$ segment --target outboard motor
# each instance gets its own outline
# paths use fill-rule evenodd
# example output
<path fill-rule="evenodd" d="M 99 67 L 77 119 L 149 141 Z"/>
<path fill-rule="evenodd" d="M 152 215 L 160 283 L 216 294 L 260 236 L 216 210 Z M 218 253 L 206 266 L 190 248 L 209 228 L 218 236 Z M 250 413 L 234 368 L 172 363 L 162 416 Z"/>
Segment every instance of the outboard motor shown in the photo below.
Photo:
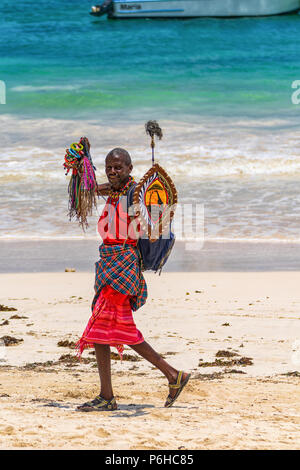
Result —
<path fill-rule="evenodd" d="M 113 0 L 106 0 L 100 5 L 93 6 L 92 5 L 90 14 L 94 16 L 101 16 L 105 14 L 109 14 L 108 15 L 113 11 Z"/>

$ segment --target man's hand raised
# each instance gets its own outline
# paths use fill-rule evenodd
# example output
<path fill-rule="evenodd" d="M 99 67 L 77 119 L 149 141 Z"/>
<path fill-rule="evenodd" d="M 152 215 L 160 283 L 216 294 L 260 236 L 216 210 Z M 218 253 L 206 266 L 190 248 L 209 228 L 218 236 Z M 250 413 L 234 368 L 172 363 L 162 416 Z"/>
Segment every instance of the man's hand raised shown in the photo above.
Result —
<path fill-rule="evenodd" d="M 106 183 L 98 185 L 96 191 L 98 196 L 104 195 L 102 196 L 108 195 L 112 188 L 110 183 Z"/>

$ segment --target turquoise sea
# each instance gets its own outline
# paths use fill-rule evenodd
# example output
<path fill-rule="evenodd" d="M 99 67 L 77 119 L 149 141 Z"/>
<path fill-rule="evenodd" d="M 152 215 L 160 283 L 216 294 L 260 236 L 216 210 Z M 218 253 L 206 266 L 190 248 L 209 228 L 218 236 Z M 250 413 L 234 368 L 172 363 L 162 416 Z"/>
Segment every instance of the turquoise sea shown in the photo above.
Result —
<path fill-rule="evenodd" d="M 0 238 L 82 237 L 79 227 L 67 219 L 67 183 L 62 166 L 65 149 L 82 135 L 87 135 L 90 139 L 99 182 L 103 180 L 103 160 L 109 149 L 118 146 L 126 147 L 131 152 L 135 165 L 135 177 L 140 178 L 150 165 L 149 141 L 144 132 L 144 123 L 149 119 L 157 119 L 164 130 L 164 138 L 157 146 L 157 158 L 173 178 L 178 188 L 181 203 L 203 203 L 205 214 L 205 237 L 210 240 L 241 240 L 300 241 L 300 194 L 299 190 L 300 168 L 299 148 L 300 104 L 292 104 L 293 82 L 300 79 L 300 15 L 264 18 L 163 20 L 119 20 L 95 19 L 88 14 L 93 0 L 49 0 L 13 2 L 9 0 L 0 0 L 0 79 L 6 85 L 6 104 L 0 104 L 0 127 L 2 146 L 0 180 Z M 96 214 L 85 237 L 95 237 Z"/>

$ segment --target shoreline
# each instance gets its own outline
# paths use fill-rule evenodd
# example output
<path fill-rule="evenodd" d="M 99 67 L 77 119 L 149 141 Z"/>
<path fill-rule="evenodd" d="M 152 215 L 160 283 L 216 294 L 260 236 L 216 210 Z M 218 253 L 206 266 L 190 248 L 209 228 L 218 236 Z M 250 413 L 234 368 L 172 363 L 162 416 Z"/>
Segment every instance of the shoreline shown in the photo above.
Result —
<path fill-rule="evenodd" d="M 202 248 L 192 246 L 193 250 L 187 250 L 191 242 L 176 241 L 175 246 L 162 272 L 229 272 L 296 271 L 300 270 L 300 244 L 285 242 L 276 243 L 264 242 L 244 242 L 238 241 L 218 242 L 205 241 Z M 0 273 L 28 272 L 61 272 L 68 268 L 73 268 L 80 272 L 94 272 L 94 265 L 98 258 L 98 250 L 101 240 L 94 239 L 78 240 L 0 240 Z"/>

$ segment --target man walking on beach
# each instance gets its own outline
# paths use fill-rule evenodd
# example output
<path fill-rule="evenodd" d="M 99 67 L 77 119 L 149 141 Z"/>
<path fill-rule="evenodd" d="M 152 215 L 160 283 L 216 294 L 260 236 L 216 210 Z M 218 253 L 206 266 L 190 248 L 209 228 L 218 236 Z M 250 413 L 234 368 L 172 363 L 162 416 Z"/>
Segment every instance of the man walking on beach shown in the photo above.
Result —
<path fill-rule="evenodd" d="M 94 399 L 79 406 L 76 410 L 83 411 L 107 411 L 117 409 L 117 405 L 113 392 L 111 376 L 111 367 L 110 346 L 115 346 L 122 358 L 124 344 L 129 345 L 132 349 L 159 369 L 165 376 L 169 383 L 169 394 L 165 403 L 165 407 L 171 407 L 191 377 L 185 371 L 179 371 L 170 365 L 145 341 L 141 332 L 137 329 L 133 319 L 132 312 L 144 305 L 147 297 L 147 287 L 141 271 L 135 231 L 131 227 L 131 219 L 128 213 L 127 194 L 130 188 L 136 184 L 130 174 L 133 168 L 130 155 L 125 149 L 117 148 L 109 152 L 105 161 L 105 170 L 109 183 L 98 186 L 98 194 L 109 196 L 98 224 L 98 229 L 104 243 L 99 247 L 100 259 L 96 264 L 95 295 L 92 305 L 92 315 L 82 336 L 77 345 L 80 356 L 86 347 L 94 347 L 97 361 L 100 379 L 100 394 Z"/>

